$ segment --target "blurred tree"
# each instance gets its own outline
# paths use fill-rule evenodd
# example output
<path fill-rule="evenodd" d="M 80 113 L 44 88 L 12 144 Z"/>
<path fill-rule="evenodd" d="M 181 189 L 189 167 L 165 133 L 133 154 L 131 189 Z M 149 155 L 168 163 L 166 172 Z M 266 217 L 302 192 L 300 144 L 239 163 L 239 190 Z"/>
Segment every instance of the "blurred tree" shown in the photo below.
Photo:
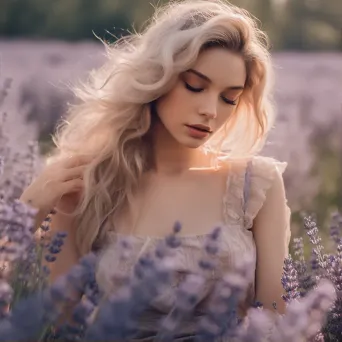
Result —
<path fill-rule="evenodd" d="M 332 50 L 341 49 L 342 33 L 342 2 L 335 0 L 287 0 L 284 7 L 284 12 L 285 18 L 282 29 L 283 33 L 283 49 L 300 50 Z"/>
<path fill-rule="evenodd" d="M 129 9 L 116 1 L 72 0 L 61 0 L 57 1 L 47 0 L 3 0 L 5 4 L 1 4 L 0 29 L 0 35 L 8 37 L 49 38 L 55 38 L 69 40 L 90 39 L 94 39 L 94 32 L 101 37 L 105 36 L 107 30 L 111 31 L 116 26 L 124 29 L 129 27 L 131 22 L 129 14 Z"/>
<path fill-rule="evenodd" d="M 123 1 L 115 0 L 1 0 L 0 23 L 0 37 L 53 38 L 66 40 L 95 39 L 93 32 L 101 38 L 110 39 L 108 31 L 117 37 L 133 29 L 139 30 L 152 13 L 154 6 L 166 3 L 168 0 L 153 0 L 147 1 L 127 0 Z M 262 22 L 261 26 L 268 34 L 275 50 L 293 49 L 297 50 L 338 49 L 342 50 L 342 0 L 232 0 L 231 2 L 248 10 Z"/>
<path fill-rule="evenodd" d="M 46 13 L 48 9 L 47 4 L 40 0 L 3 0 L 1 8 L 0 35 L 12 37 L 15 36 L 28 36 L 33 37 L 41 35 L 41 30 L 45 27 Z"/>
<path fill-rule="evenodd" d="M 342 209 L 342 192 L 341 187 L 336 185 L 342 184 L 342 119 L 336 119 L 324 127 L 317 127 L 312 134 L 312 143 L 313 151 L 316 156 L 315 160 L 316 162 L 312 170 L 312 174 L 320 180 L 319 185 L 318 194 L 312 201 L 312 206 L 311 210 L 317 214 L 318 223 L 322 226 L 326 226 L 329 221 L 329 213 Z"/>
<path fill-rule="evenodd" d="M 338 46 L 338 48 L 342 50 L 342 1 L 338 0 L 322 1 L 324 0 L 310 0 L 311 4 L 311 15 L 313 19 L 319 22 L 322 22 L 331 27 L 334 32 L 331 33 L 335 38 L 335 42 Z"/>

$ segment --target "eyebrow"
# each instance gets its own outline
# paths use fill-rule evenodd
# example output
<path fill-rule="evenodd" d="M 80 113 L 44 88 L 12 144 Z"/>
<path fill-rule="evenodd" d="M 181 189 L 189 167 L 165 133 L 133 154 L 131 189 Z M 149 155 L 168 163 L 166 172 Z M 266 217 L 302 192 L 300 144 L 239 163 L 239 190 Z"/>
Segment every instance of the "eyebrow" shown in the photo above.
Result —
<path fill-rule="evenodd" d="M 212 81 L 209 77 L 194 69 L 188 69 L 186 72 L 195 74 L 196 75 L 206 81 L 210 83 L 212 83 Z M 244 88 L 244 86 L 230 86 L 232 87 L 227 87 L 227 89 L 234 90 L 243 90 Z"/>

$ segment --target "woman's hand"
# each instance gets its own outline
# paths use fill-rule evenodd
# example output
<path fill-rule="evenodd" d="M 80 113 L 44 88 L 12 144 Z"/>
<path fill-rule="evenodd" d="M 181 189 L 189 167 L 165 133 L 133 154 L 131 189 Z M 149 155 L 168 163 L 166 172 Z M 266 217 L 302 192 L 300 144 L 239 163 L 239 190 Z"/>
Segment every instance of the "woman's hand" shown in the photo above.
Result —
<path fill-rule="evenodd" d="M 83 176 L 86 168 L 92 160 L 92 158 L 88 156 L 71 156 L 48 165 L 43 171 L 24 191 L 20 198 L 21 202 L 28 204 L 37 209 L 42 213 L 47 213 L 54 208 L 60 209 L 63 211 L 72 211 L 77 204 L 79 197 L 83 190 L 84 186 Z"/>

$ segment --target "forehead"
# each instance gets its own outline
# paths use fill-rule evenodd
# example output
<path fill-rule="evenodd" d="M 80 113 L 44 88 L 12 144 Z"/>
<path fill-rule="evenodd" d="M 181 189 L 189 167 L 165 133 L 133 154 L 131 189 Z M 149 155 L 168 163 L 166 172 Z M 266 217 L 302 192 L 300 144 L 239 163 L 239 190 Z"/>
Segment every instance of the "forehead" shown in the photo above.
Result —
<path fill-rule="evenodd" d="M 210 48 L 203 51 L 199 54 L 198 58 L 193 66 L 194 69 L 209 77 L 214 84 L 225 87 L 234 86 L 243 86 L 246 79 L 246 66 L 242 56 L 236 53 L 223 48 Z"/>

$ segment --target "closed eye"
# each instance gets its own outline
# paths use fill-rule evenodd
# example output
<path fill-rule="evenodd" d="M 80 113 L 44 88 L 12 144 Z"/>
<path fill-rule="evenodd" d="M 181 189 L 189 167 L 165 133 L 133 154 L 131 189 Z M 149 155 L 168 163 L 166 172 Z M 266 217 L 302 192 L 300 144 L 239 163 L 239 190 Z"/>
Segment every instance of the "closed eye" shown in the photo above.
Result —
<path fill-rule="evenodd" d="M 196 88 L 191 86 L 186 82 L 184 82 L 185 84 L 186 89 L 190 90 L 190 91 L 198 93 L 203 91 L 205 89 L 201 88 Z M 232 100 L 225 98 L 227 97 L 221 96 L 221 99 L 226 103 L 230 105 L 236 105 L 237 103 L 237 101 Z"/>
<path fill-rule="evenodd" d="M 204 90 L 203 88 L 196 88 L 189 85 L 188 83 L 184 82 L 185 83 L 185 87 L 189 90 L 193 92 L 200 92 Z"/>
<path fill-rule="evenodd" d="M 227 99 L 226 97 L 222 96 L 221 95 L 221 99 L 226 103 L 231 105 L 235 105 L 233 106 L 237 105 L 237 101 Z"/>

